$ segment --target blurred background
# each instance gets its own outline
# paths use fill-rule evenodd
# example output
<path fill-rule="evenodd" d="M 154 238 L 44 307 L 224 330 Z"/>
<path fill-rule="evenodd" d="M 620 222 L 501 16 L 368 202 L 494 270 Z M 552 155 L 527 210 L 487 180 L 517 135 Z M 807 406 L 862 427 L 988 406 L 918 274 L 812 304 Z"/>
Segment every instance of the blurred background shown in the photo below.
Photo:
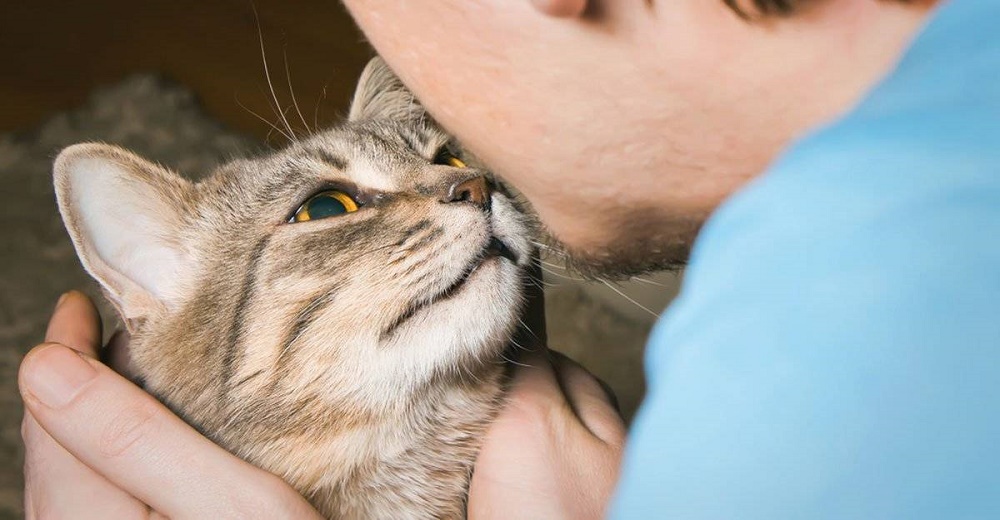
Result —
<path fill-rule="evenodd" d="M 258 27 L 264 42 L 275 90 L 282 103 L 290 103 L 288 77 L 303 111 L 323 123 L 336 120 L 353 91 L 354 81 L 372 53 L 337 0 L 299 0 L 287 3 L 278 0 L 148 1 L 101 0 L 86 2 L 41 0 L 33 2 L 4 2 L 0 10 L 0 46 L 5 62 L 0 83 L 0 132 L 19 131 L 37 124 L 55 112 L 81 106 L 95 88 L 114 84 L 135 73 L 154 73 L 182 84 L 195 92 L 206 113 L 237 131 L 264 140 L 270 128 L 238 103 L 272 121 L 276 120 L 264 75 Z"/>
<path fill-rule="evenodd" d="M 357 76 L 373 52 L 336 0 L 213 0 L 134 1 L 102 0 L 83 2 L 40 0 L 33 2 L 4 2 L 0 9 L 0 134 L 0 399 L 0 518 L 22 518 L 22 451 L 19 428 L 22 413 L 16 387 L 17 366 L 25 351 L 42 340 L 50 309 L 61 292 L 77 287 L 98 298 L 100 292 L 82 271 L 55 208 L 51 185 L 51 162 L 60 149 L 75 142 L 96 140 L 119 144 L 196 179 L 227 159 L 263 152 L 286 142 L 272 127 L 281 111 L 291 109 L 294 97 L 309 125 L 324 127 L 344 116 Z M 609 383 L 617 393 L 625 416 L 632 417 L 644 390 L 641 363 L 643 342 L 658 313 L 676 293 L 679 279 L 670 273 L 624 283 L 584 282 L 562 268 L 558 258 L 548 257 L 545 261 L 550 345 L 571 355 Z M 105 305 L 106 331 L 114 329 L 114 317 Z M 264 72 L 265 59 L 270 70 L 273 95 Z"/>

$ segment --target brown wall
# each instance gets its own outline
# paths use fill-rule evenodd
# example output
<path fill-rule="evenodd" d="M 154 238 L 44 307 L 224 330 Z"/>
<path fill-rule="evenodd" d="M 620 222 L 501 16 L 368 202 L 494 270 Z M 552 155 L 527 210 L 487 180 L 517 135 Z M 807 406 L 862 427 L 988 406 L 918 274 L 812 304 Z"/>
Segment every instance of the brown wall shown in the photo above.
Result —
<path fill-rule="evenodd" d="M 296 98 L 310 126 L 318 106 L 320 122 L 328 122 L 343 113 L 357 76 L 371 52 L 338 1 L 331 0 L 103 0 L 78 2 L 62 0 L 4 1 L 0 7 L 0 133 L 29 128 L 56 111 L 70 109 L 82 103 L 93 87 L 113 83 L 134 72 L 158 72 L 195 90 L 211 114 L 239 130 L 264 138 L 270 128 L 237 104 L 237 100 L 273 122 L 277 118 L 268 103 L 269 94 L 263 68 L 253 5 L 257 8 L 274 86 L 284 109 L 292 106 L 285 71 L 285 51 Z M 325 86 L 327 90 L 324 101 L 320 101 Z"/>

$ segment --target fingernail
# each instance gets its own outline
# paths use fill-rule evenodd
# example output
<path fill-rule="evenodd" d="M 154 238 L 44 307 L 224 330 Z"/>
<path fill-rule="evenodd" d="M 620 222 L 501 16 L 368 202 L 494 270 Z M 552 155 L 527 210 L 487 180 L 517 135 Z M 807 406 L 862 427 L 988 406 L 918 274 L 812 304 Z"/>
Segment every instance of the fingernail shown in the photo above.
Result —
<path fill-rule="evenodd" d="M 61 295 L 57 301 L 56 308 L 59 308 L 68 298 L 70 294 L 70 292 L 66 292 Z"/>
<path fill-rule="evenodd" d="M 27 390 L 45 405 L 51 408 L 60 408 L 68 404 L 88 382 L 96 377 L 99 372 L 71 348 L 55 344 L 44 348 L 27 359 L 23 374 L 23 382 Z"/>

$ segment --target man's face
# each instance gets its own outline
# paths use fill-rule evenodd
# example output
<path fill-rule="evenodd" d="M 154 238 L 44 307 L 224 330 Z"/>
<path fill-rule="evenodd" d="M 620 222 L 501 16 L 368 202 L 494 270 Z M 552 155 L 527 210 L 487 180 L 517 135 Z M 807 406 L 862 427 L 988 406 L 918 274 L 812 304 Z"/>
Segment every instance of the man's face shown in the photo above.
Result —
<path fill-rule="evenodd" d="M 597 275 L 627 275 L 682 262 L 700 224 L 723 199 L 760 172 L 792 137 L 847 108 L 892 63 L 921 19 L 915 10 L 866 0 L 846 0 L 817 4 L 791 18 L 750 23 L 739 18 L 719 0 L 625 1 L 591 2 L 581 17 L 558 18 L 545 15 L 526 0 L 435 0 L 421 1 L 346 0 L 346 4 L 375 47 L 441 124 L 498 174 L 529 198 L 549 232 L 584 266 Z"/>

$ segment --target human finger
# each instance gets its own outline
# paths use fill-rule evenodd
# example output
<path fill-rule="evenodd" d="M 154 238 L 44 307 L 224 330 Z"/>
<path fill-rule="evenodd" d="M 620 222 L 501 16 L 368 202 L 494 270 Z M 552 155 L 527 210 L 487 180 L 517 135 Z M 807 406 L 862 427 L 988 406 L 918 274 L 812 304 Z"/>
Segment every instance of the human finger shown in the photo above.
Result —
<path fill-rule="evenodd" d="M 548 350 L 543 346 L 537 346 L 532 349 L 520 352 L 513 366 L 509 390 L 507 395 L 508 405 L 515 408 L 537 405 L 563 407 L 567 404 L 554 369 L 549 357 Z"/>
<path fill-rule="evenodd" d="M 147 506 L 110 482 L 74 457 L 51 438 L 30 414 L 26 413 L 23 419 L 21 432 L 25 447 L 24 475 L 25 479 L 25 514 L 27 519 L 124 519 L 146 518 L 149 514 Z"/>
<path fill-rule="evenodd" d="M 25 505 L 27 518 L 145 518 L 146 506 L 96 473 L 65 450 L 39 425 L 30 412 L 26 411 L 22 421 L 21 435 L 25 448 Z M 57 304 L 47 329 L 46 340 L 65 344 L 77 351 L 90 356 L 96 355 L 101 336 L 99 315 L 92 302 L 82 293 L 72 291 L 63 295 Z"/>
<path fill-rule="evenodd" d="M 159 512 L 171 518 L 212 518 L 235 517 L 300 518 L 317 516 L 305 500 L 278 478 L 239 459 L 202 436 L 152 397 L 98 361 L 81 356 L 61 345 L 43 345 L 30 352 L 20 368 L 19 383 L 26 406 L 42 427 L 71 454 L 115 484 Z"/>
<path fill-rule="evenodd" d="M 625 425 L 610 389 L 578 363 L 557 351 L 550 351 L 557 378 L 569 404 L 580 419 L 591 432 L 606 443 L 616 445 L 622 444 L 626 431 Z"/>
<path fill-rule="evenodd" d="M 92 300 L 79 291 L 69 291 L 60 298 L 49 322 L 45 336 L 45 341 L 64 345 L 93 358 L 97 357 L 102 337 L 101 323 L 98 311 Z"/>

